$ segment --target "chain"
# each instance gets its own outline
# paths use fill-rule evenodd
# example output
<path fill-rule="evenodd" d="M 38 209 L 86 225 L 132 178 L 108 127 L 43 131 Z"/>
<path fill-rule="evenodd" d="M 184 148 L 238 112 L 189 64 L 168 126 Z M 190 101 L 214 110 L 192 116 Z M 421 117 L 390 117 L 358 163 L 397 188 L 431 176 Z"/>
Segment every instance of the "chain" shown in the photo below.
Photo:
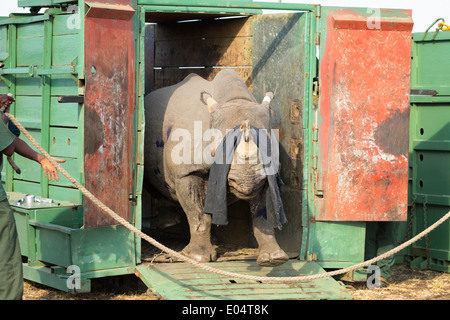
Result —
<path fill-rule="evenodd" d="M 430 264 L 429 244 L 429 240 L 428 233 L 425 237 L 425 249 L 427 260 L 427 268 L 429 268 Z M 427 221 L 427 198 L 428 197 L 424 196 L 423 208 L 424 224 L 424 230 L 426 229 L 428 224 Z"/>
<path fill-rule="evenodd" d="M 414 216 L 415 216 L 416 197 L 415 194 L 412 199 L 412 203 L 411 206 L 409 219 L 407 228 L 407 232 L 405 236 L 401 242 L 398 243 L 401 244 L 407 241 L 412 233 Z"/>

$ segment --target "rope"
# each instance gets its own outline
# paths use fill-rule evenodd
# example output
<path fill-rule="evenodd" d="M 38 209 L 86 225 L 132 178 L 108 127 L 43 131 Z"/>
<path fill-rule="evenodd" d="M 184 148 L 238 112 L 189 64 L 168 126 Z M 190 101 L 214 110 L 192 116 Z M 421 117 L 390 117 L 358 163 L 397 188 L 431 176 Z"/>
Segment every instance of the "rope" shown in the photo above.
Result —
<path fill-rule="evenodd" d="M 450 218 L 450 211 L 444 216 L 428 228 L 409 240 L 397 247 L 379 256 L 372 259 L 346 268 L 320 274 L 288 277 L 270 277 L 246 275 L 217 269 L 204 264 L 183 255 L 165 246 L 141 231 L 101 202 L 94 195 L 78 182 L 47 153 L 15 118 L 15 117 L 8 113 L 4 113 L 19 129 L 29 140 L 52 164 L 56 168 L 88 198 L 97 206 L 102 210 L 107 213 L 115 220 L 151 244 L 182 261 L 186 262 L 204 270 L 214 273 L 235 278 L 264 282 L 281 282 L 288 283 L 305 281 L 334 276 L 347 273 L 363 267 L 368 266 L 388 257 L 402 250 L 426 235 Z"/>

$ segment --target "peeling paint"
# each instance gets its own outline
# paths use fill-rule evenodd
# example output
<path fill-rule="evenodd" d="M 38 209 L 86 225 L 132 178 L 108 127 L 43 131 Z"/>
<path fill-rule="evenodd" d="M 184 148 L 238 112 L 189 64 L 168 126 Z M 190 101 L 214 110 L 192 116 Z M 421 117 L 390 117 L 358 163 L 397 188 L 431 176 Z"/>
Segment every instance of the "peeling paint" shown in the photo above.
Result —
<path fill-rule="evenodd" d="M 320 79 L 321 86 L 319 144 L 321 179 L 324 195 L 318 215 L 318 220 L 352 221 L 373 221 L 406 220 L 408 166 L 409 108 L 411 31 L 405 18 L 399 26 L 384 24 L 384 30 L 369 30 L 363 25 L 360 15 L 349 10 L 339 10 L 329 16 L 324 54 L 322 58 Z M 353 17 L 356 23 L 350 23 Z"/>
<path fill-rule="evenodd" d="M 85 104 L 85 157 L 84 161 L 85 187 L 116 212 L 129 221 L 131 217 L 131 211 L 129 196 L 133 191 L 134 177 L 132 164 L 136 162 L 133 154 L 135 102 L 135 35 L 133 19 L 127 20 L 110 19 L 87 15 L 85 19 L 85 75 L 86 79 Z M 84 224 L 85 228 L 116 224 L 114 220 L 100 210 L 88 199 L 84 199 Z M 130 4 L 132 0 L 121 0 L 125 4 Z M 95 75 L 89 71 L 95 66 Z M 104 0 L 100 0 L 96 2 L 104 3 Z"/>

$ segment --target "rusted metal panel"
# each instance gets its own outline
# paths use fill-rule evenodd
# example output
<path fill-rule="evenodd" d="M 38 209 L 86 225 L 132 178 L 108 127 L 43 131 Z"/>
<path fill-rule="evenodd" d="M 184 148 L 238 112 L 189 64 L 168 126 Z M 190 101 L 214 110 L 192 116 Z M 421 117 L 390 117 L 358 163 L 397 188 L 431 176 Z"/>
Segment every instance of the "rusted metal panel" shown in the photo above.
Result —
<path fill-rule="evenodd" d="M 319 135 L 318 139 L 319 167 L 317 190 L 319 196 L 323 190 L 323 198 L 318 197 L 317 203 L 318 208 L 316 220 L 349 221 L 397 221 L 406 220 L 407 206 L 409 121 L 409 107 L 411 32 L 413 24 L 410 11 L 396 10 L 380 10 L 377 15 L 369 15 L 367 10 L 324 8 L 323 14 L 321 42 L 320 85 L 320 110 L 318 119 Z"/>
<path fill-rule="evenodd" d="M 154 81 L 154 89 L 168 86 L 178 83 L 191 73 L 195 73 L 211 81 L 222 68 L 232 68 L 237 71 L 248 87 L 252 90 L 252 46 L 253 38 L 252 19 L 248 18 L 234 19 L 195 21 L 187 23 L 167 23 L 147 27 L 146 47 L 148 45 L 148 53 L 147 60 L 150 68 L 152 64 L 158 69 L 148 69 L 150 73 L 147 79 L 150 85 Z"/>
<path fill-rule="evenodd" d="M 271 128 L 278 134 L 279 148 L 280 176 L 284 183 L 281 189 L 281 195 L 288 222 L 283 228 L 276 233 L 278 243 L 287 252 L 300 252 L 305 225 L 302 212 L 303 202 L 307 200 L 303 198 L 304 180 L 304 143 L 305 137 L 303 119 L 304 108 L 303 102 L 307 94 L 309 66 L 308 54 L 309 44 L 308 25 L 309 13 L 291 13 L 285 14 L 261 15 L 254 19 L 253 60 L 253 93 L 258 102 L 262 100 L 266 91 L 275 91 L 275 96 L 271 104 Z"/>
<path fill-rule="evenodd" d="M 96 1 L 95 5 L 88 10 L 85 19 L 85 79 L 86 83 L 84 116 L 85 120 L 84 145 L 85 156 L 84 160 L 85 186 L 89 190 L 118 214 L 130 222 L 131 212 L 129 197 L 133 190 L 134 176 L 132 166 L 135 161 L 133 151 L 135 107 L 136 49 L 136 32 L 134 22 L 130 13 L 134 11 L 129 0 L 115 1 L 112 11 L 111 5 L 102 1 Z M 85 228 L 109 225 L 117 223 L 99 209 L 89 200 L 85 198 L 84 203 Z"/>

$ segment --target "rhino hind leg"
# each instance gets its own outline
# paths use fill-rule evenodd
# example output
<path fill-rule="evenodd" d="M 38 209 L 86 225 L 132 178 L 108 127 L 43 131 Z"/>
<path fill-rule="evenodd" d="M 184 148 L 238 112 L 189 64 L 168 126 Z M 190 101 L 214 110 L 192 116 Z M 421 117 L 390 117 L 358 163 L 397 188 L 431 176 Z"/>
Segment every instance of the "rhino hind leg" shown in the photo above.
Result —
<path fill-rule="evenodd" d="M 288 255 L 279 246 L 276 239 L 274 229 L 269 227 L 269 225 L 265 211 L 265 197 L 261 195 L 266 193 L 264 191 L 253 200 L 251 204 L 251 210 L 253 221 L 253 229 L 254 235 L 259 246 L 259 253 L 257 259 L 258 265 L 265 267 L 275 267 L 281 265 L 289 260 Z"/>
<path fill-rule="evenodd" d="M 211 215 L 203 213 L 203 207 L 205 196 L 204 182 L 200 177 L 194 176 L 187 176 L 179 180 L 176 185 L 177 196 L 188 220 L 190 232 L 190 242 L 182 251 L 183 254 L 199 262 L 208 262 L 217 260 L 217 251 L 211 243 Z"/>

